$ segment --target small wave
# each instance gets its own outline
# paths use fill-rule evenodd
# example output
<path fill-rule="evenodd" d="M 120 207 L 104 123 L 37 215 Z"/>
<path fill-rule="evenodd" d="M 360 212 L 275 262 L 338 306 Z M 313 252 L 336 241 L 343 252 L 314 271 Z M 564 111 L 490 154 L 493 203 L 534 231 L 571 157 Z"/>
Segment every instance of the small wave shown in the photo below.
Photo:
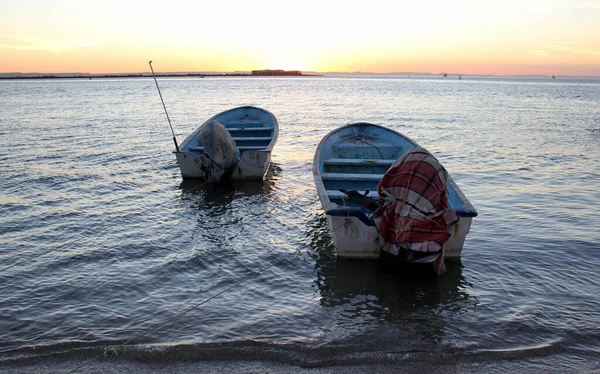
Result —
<path fill-rule="evenodd" d="M 144 344 L 123 346 L 124 342 L 110 341 L 93 343 L 73 342 L 63 343 L 47 346 L 39 346 L 0 351 L 0 365 L 27 364 L 33 360 L 39 361 L 91 360 L 106 356 L 117 356 L 125 360 L 149 362 L 198 361 L 257 361 L 264 361 L 284 363 L 304 367 L 314 368 L 363 364 L 388 364 L 417 359 L 429 359 L 433 356 L 445 357 L 468 356 L 473 353 L 462 350 L 449 349 L 446 353 L 438 347 L 407 347 L 400 349 L 378 350 L 374 344 L 361 344 L 333 343 L 322 345 L 310 345 L 298 343 L 277 343 L 252 340 L 216 343 L 165 345 Z"/>
<path fill-rule="evenodd" d="M 564 343 L 563 339 L 555 339 L 550 341 L 544 342 L 534 346 L 524 346 L 512 348 L 498 349 L 480 349 L 471 353 L 476 356 L 478 355 L 486 359 L 519 359 L 537 356 L 544 356 L 559 352 L 564 348 Z"/>
<path fill-rule="evenodd" d="M 269 372 L 278 373 L 306 371 L 317 373 L 324 369 L 327 373 L 338 372 L 363 372 L 370 369 L 379 372 L 397 372 L 407 368 L 412 372 L 444 372 L 449 368 L 455 368 L 462 372 L 488 372 L 485 368 L 492 369 L 493 373 L 511 369 L 539 371 L 543 367 L 545 372 L 559 372 L 569 365 L 560 359 L 566 343 L 558 339 L 535 346 L 507 349 L 480 349 L 451 347 L 446 345 L 392 349 L 387 349 L 365 342 L 357 346 L 341 342 L 318 345 L 309 345 L 298 343 L 279 344 L 255 340 L 199 344 L 157 345 L 150 344 L 130 346 L 122 346 L 122 342 L 85 343 L 73 342 L 44 347 L 32 347 L 8 352 L 1 350 L 0 366 L 9 373 L 33 367 L 59 367 L 66 372 L 86 372 L 101 365 L 105 370 L 125 367 L 136 372 L 151 372 L 150 368 L 162 367 L 185 366 L 187 372 L 201 372 L 200 367 L 214 371 L 218 368 L 228 368 L 227 372 Z"/>

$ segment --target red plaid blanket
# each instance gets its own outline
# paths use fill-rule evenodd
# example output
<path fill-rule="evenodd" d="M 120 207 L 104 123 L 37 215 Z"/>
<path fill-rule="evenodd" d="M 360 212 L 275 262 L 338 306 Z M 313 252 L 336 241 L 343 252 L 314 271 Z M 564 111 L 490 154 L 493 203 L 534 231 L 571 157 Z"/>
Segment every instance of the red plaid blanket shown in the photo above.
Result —
<path fill-rule="evenodd" d="M 451 234 L 448 227 L 457 222 L 459 218 L 456 212 L 448 207 L 446 187 L 448 176 L 446 171 L 436 158 L 423 148 L 416 148 L 402 155 L 390 168 L 379 183 L 378 190 L 381 197 L 387 196 L 390 203 L 374 211 L 374 218 L 381 218 L 379 225 L 379 241 L 384 251 L 397 255 L 404 249 L 421 252 L 437 252 L 443 250 L 443 245 L 449 238 Z"/>

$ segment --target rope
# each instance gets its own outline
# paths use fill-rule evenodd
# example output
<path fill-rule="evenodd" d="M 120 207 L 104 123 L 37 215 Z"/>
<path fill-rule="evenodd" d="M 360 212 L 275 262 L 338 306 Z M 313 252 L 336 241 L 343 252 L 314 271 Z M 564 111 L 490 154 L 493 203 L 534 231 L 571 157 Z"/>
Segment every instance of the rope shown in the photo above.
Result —
<path fill-rule="evenodd" d="M 380 193 L 380 199 L 383 200 L 384 204 L 383 206 L 386 207 L 391 204 L 395 203 L 396 200 L 394 196 L 386 190 L 382 189 Z"/>
<path fill-rule="evenodd" d="M 27 259 L 19 261 L 13 264 L 0 269 L 0 274 L 5 271 L 16 266 L 20 265 L 33 260 L 37 258 L 51 253 L 57 250 L 62 249 L 69 245 L 71 245 L 85 239 L 85 236 L 81 235 L 78 239 L 75 239 L 70 242 L 65 243 L 59 246 L 48 251 L 37 254 Z M 169 200 L 142 211 L 135 213 L 136 215 L 140 215 L 151 211 L 164 205 L 172 201 L 170 198 Z M 189 190 L 190 192 L 195 190 L 213 181 L 213 178 L 207 180 L 203 183 Z M 117 223 L 109 225 L 104 228 L 106 229 L 119 225 Z M 85 230 L 84 232 L 81 234 L 85 234 Z"/>
<path fill-rule="evenodd" d="M 380 149 L 376 146 L 363 140 L 363 136 L 356 134 L 354 130 L 355 130 L 355 127 L 351 127 L 350 130 L 351 128 L 352 134 L 355 136 L 351 139 L 357 140 L 370 146 L 375 148 L 378 152 L 382 160 L 384 157 Z"/>

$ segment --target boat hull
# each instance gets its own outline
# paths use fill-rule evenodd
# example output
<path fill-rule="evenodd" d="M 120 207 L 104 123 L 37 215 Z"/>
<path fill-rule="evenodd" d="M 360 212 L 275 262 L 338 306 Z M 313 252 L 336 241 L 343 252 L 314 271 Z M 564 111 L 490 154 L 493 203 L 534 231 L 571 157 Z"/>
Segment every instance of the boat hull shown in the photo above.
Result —
<path fill-rule="evenodd" d="M 379 237 L 378 231 L 375 227 L 365 225 L 360 219 L 353 217 L 343 217 L 327 215 L 327 220 L 332 240 L 337 256 L 347 258 L 368 258 L 372 259 L 380 257 L 381 253 L 378 241 Z M 450 259 L 457 259 L 461 257 L 462 251 L 466 237 L 470 230 L 472 219 L 471 217 L 461 217 L 458 223 L 449 227 L 451 235 L 447 242 L 444 245 L 444 257 Z"/>
<path fill-rule="evenodd" d="M 231 179 L 263 179 L 270 164 L 272 150 L 278 138 L 278 122 L 274 115 L 266 110 L 251 106 L 243 106 L 222 112 L 210 118 L 206 123 L 215 120 L 225 126 L 232 136 L 240 152 L 240 160 L 229 174 Z M 203 153 L 203 149 L 198 140 L 198 133 L 201 126 L 189 136 L 180 144 L 180 152 L 174 152 L 181 172 L 182 178 L 187 179 L 205 179 L 205 175 L 196 160 Z"/>
<path fill-rule="evenodd" d="M 337 256 L 351 258 L 378 258 L 382 255 L 379 241 L 378 224 L 371 217 L 373 211 L 348 199 L 339 189 L 354 190 L 364 192 L 371 191 L 369 197 L 377 193 L 377 185 L 389 167 L 401 156 L 408 151 L 419 146 L 416 142 L 393 130 L 377 125 L 362 122 L 347 125 L 334 130 L 324 137 L 317 148 L 313 162 L 313 175 L 319 196 L 326 215 L 330 233 Z M 464 194 L 452 179 L 448 177 L 447 193 L 449 207 L 456 210 L 460 218 L 457 223 L 448 227 L 451 235 L 444 245 L 444 258 L 459 258 L 472 222 L 477 213 Z"/>
<path fill-rule="evenodd" d="M 240 160 L 233 170 L 230 174 L 230 178 L 235 179 L 263 179 L 271 160 L 271 151 L 263 151 L 258 150 L 254 151 L 246 151 L 241 154 Z M 205 174 L 199 167 L 199 165 L 195 162 L 195 158 L 199 156 L 199 152 L 175 152 L 176 158 L 180 168 L 183 179 L 205 179 Z"/>

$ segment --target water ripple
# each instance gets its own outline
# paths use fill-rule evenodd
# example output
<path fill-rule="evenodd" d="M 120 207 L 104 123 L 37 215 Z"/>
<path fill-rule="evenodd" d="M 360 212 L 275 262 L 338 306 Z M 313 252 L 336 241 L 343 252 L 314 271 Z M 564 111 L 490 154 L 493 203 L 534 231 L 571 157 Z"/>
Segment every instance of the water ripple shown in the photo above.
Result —
<path fill-rule="evenodd" d="M 446 80 L 435 78 L 320 78 L 309 79 L 195 79 L 161 80 L 179 140 L 206 118 L 228 108 L 251 103 L 273 111 L 280 121 L 280 136 L 266 180 L 217 186 L 181 180 L 160 103 L 150 80 L 0 82 L 4 118 L 0 122 L 0 187 L 0 268 L 11 267 L 0 273 L 0 365 L 47 359 L 91 358 L 134 337 L 131 346 L 118 350 L 121 357 L 132 360 L 225 359 L 269 359 L 312 367 L 364 363 L 398 364 L 420 362 L 451 364 L 459 371 L 583 372 L 597 369 L 600 279 L 595 274 L 600 227 L 594 218 L 600 205 L 597 124 L 599 84 L 576 80 L 554 83 L 523 79 Z M 378 262 L 336 259 L 311 172 L 314 150 L 324 134 L 345 123 L 362 120 L 383 124 L 402 132 L 434 152 L 479 211 L 468 235 L 461 262 L 447 264 L 450 271 L 438 280 L 424 279 Z"/>

